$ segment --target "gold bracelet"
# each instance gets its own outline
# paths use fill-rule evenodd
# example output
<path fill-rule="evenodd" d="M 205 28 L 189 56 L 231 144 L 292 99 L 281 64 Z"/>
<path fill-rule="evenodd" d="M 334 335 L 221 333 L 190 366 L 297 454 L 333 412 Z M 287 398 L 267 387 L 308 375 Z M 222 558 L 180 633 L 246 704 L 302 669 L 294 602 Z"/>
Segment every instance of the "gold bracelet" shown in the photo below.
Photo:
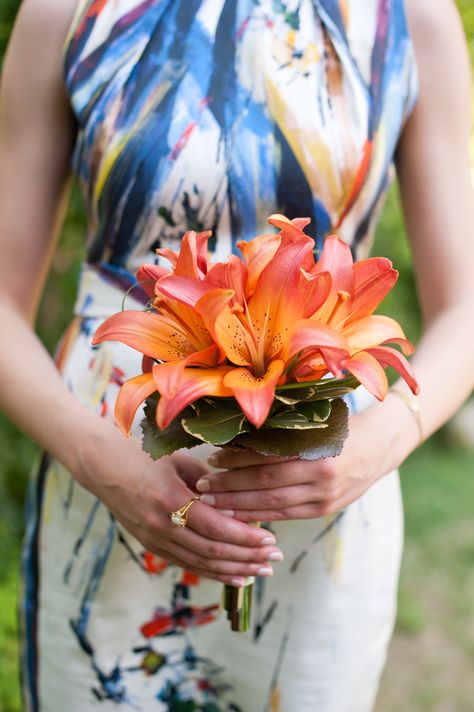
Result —
<path fill-rule="evenodd" d="M 418 446 L 422 445 L 425 439 L 423 427 L 421 419 L 420 408 L 419 403 L 417 397 L 396 388 L 391 388 L 389 392 L 394 394 L 400 397 L 408 408 L 413 414 L 415 418 L 420 436 Z"/>

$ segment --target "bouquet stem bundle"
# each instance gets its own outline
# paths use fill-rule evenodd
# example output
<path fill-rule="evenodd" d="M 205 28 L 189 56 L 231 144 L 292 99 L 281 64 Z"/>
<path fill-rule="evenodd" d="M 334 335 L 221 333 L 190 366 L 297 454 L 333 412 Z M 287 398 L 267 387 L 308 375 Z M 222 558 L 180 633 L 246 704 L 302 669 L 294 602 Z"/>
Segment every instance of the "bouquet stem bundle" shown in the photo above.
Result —
<path fill-rule="evenodd" d="M 223 598 L 222 607 L 227 613 L 227 618 L 230 622 L 232 631 L 241 632 L 245 632 L 249 630 L 251 621 L 251 609 L 254 577 L 248 577 L 244 586 L 240 587 L 229 585 L 225 585 L 223 593 Z"/>

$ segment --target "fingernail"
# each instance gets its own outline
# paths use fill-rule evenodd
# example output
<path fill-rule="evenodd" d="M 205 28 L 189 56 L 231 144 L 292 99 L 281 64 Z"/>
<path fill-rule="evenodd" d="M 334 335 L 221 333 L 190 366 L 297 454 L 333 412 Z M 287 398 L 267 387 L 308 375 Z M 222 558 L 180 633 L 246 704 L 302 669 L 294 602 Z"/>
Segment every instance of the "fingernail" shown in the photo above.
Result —
<path fill-rule="evenodd" d="M 199 498 L 201 502 L 210 506 L 214 506 L 215 504 L 215 497 L 211 495 L 203 495 Z"/>
<path fill-rule="evenodd" d="M 276 540 L 275 537 L 271 536 L 267 536 L 259 543 L 262 545 L 271 545 L 276 544 Z"/>
<path fill-rule="evenodd" d="M 263 576 L 272 576 L 273 574 L 273 569 L 270 567 L 262 567 L 258 569 L 258 575 Z"/>
<path fill-rule="evenodd" d="M 231 579 L 231 585 L 238 587 L 243 587 L 245 584 L 245 579 L 243 578 L 235 578 Z"/>
<path fill-rule="evenodd" d="M 208 491 L 210 488 L 210 484 L 208 479 L 204 478 L 202 478 L 197 482 L 196 487 L 198 491 Z"/>
<path fill-rule="evenodd" d="M 221 514 L 232 517 L 233 515 L 234 517 L 235 512 L 234 510 L 218 510 Z"/>
<path fill-rule="evenodd" d="M 282 552 L 278 551 L 276 551 L 271 553 L 268 557 L 268 561 L 280 562 L 283 560 L 283 556 Z"/>
<path fill-rule="evenodd" d="M 211 454 L 207 459 L 208 464 L 209 464 L 212 466 L 218 466 L 219 460 L 218 456 L 215 454 Z"/>

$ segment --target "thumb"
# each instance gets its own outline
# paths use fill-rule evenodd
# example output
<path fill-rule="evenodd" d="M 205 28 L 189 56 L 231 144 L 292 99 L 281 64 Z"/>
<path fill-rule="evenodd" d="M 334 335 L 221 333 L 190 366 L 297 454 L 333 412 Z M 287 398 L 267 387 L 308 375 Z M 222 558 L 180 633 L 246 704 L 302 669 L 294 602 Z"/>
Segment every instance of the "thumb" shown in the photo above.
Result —
<path fill-rule="evenodd" d="M 172 457 L 178 475 L 187 485 L 192 491 L 198 493 L 195 486 L 198 480 L 205 475 L 210 473 L 211 469 L 207 465 L 207 464 L 196 458 L 182 454 L 176 453 L 172 455 Z"/>

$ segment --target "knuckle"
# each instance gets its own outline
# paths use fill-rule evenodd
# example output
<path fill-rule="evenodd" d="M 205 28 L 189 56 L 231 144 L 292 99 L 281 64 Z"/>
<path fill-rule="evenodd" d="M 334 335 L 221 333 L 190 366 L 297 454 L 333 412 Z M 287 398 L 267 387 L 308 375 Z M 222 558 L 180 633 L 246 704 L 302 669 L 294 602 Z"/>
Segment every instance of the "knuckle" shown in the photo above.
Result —
<path fill-rule="evenodd" d="M 146 551 L 157 556 L 161 555 L 160 554 L 158 545 L 156 540 L 146 535 L 140 536 L 140 542 Z"/>
<path fill-rule="evenodd" d="M 340 498 L 342 496 L 343 492 L 343 488 L 341 484 L 337 483 L 332 489 L 331 494 L 330 492 L 330 497 L 332 500 L 336 500 Z"/>
<path fill-rule="evenodd" d="M 270 491 L 262 493 L 261 497 L 261 501 L 264 509 L 269 509 L 278 508 L 282 503 L 283 497 L 278 492 L 274 491 Z"/>
<path fill-rule="evenodd" d="M 164 502 L 163 502 L 161 490 L 157 489 L 153 489 L 146 493 L 146 501 L 148 507 L 154 510 L 162 511 L 167 508 Z M 167 511 L 171 511 L 172 507 L 169 507 Z"/>
<path fill-rule="evenodd" d="M 333 461 L 327 460 L 322 460 L 319 465 L 319 474 L 324 478 L 329 480 L 334 479 L 337 475 L 337 469 Z"/>
<path fill-rule="evenodd" d="M 210 538 L 215 540 L 219 540 L 222 536 L 222 530 L 221 526 L 218 522 L 214 521 L 210 521 L 207 525 L 206 530 L 206 535 Z"/>
<path fill-rule="evenodd" d="M 208 544 L 208 554 L 210 558 L 222 558 L 223 552 L 223 548 L 222 544 L 213 541 Z"/>
<path fill-rule="evenodd" d="M 143 520 L 143 530 L 149 534 L 156 535 L 159 530 L 160 519 L 155 510 L 149 509 L 145 514 Z"/>
<path fill-rule="evenodd" d="M 202 556 L 196 556 L 193 562 L 193 565 L 197 568 L 203 570 L 203 571 L 212 570 L 214 569 L 214 563 L 206 558 Z"/>
<path fill-rule="evenodd" d="M 256 476 L 256 480 L 257 484 L 265 488 L 271 486 L 273 480 L 273 476 L 271 470 L 267 467 L 260 467 L 257 472 Z"/>
<path fill-rule="evenodd" d="M 318 515 L 316 516 L 326 516 L 330 514 L 331 514 L 332 510 L 330 503 L 325 502 L 318 506 Z"/>

